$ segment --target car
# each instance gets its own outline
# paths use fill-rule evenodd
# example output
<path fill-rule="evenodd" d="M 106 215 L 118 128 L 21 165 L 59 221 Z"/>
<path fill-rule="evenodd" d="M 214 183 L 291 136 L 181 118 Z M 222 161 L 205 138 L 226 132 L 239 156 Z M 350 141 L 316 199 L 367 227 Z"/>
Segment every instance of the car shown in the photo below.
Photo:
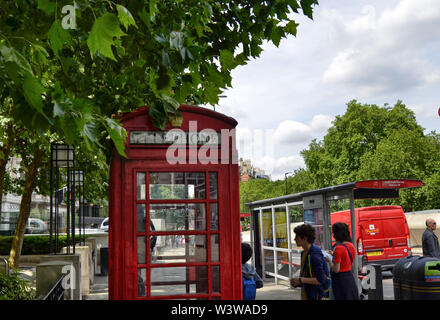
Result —
<path fill-rule="evenodd" d="M 28 231 L 24 233 L 37 234 L 42 234 L 47 232 L 48 230 L 47 224 L 42 220 L 37 218 L 29 218 L 27 224 L 26 231 Z"/>
<path fill-rule="evenodd" d="M 109 219 L 108 217 L 104 219 L 101 224 L 99 228 L 99 230 L 103 231 L 108 232 L 109 223 Z"/>

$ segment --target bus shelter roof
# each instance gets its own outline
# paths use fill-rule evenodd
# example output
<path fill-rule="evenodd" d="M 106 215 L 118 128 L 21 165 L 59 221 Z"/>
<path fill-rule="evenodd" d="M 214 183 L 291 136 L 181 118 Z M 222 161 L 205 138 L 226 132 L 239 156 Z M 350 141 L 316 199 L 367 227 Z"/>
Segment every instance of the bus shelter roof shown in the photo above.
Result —
<path fill-rule="evenodd" d="M 378 180 L 367 180 L 347 183 L 293 194 L 245 203 L 249 208 L 270 204 L 276 205 L 277 204 L 301 201 L 305 197 L 324 194 L 327 200 L 335 200 L 349 198 L 353 191 L 353 199 L 395 198 L 399 197 L 399 189 L 408 188 L 420 187 L 424 184 L 421 180 L 409 179 L 382 179 Z"/>

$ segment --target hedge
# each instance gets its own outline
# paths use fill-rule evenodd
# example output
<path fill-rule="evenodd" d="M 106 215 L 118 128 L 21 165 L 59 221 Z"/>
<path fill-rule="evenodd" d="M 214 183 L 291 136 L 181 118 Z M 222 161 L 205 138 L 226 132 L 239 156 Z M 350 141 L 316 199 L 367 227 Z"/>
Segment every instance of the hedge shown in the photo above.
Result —
<path fill-rule="evenodd" d="M 27 255 L 50 254 L 50 239 L 49 235 L 42 235 L 40 236 L 26 236 L 24 237 L 21 255 Z M 10 253 L 11 245 L 13 240 L 13 236 L 0 236 L 0 255 L 9 255 Z M 60 248 L 67 246 L 67 236 L 59 236 L 58 239 Z M 78 244 L 79 241 L 79 235 L 75 239 Z"/>

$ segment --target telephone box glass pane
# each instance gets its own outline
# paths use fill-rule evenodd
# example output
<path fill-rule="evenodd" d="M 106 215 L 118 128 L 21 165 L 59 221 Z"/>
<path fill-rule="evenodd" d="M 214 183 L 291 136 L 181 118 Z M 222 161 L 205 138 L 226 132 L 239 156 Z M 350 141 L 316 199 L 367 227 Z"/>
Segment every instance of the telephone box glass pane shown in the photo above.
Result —
<path fill-rule="evenodd" d="M 217 172 L 210 172 L 209 175 L 210 199 L 217 199 L 218 195 L 217 180 Z"/>
<path fill-rule="evenodd" d="M 175 295 L 208 293 L 207 266 L 189 266 L 187 267 L 168 267 L 150 268 L 151 276 L 151 295 L 154 296 Z"/>
<path fill-rule="evenodd" d="M 211 261 L 214 262 L 218 262 L 219 260 L 219 235 L 217 234 L 213 235 L 211 235 Z"/>
<path fill-rule="evenodd" d="M 215 293 L 219 293 L 220 291 L 220 267 L 218 266 L 213 266 L 211 267 L 212 273 L 212 292 Z"/>
<path fill-rule="evenodd" d="M 205 174 L 200 172 L 154 172 L 150 174 L 150 199 L 154 200 L 169 199 L 203 199 L 206 197 L 205 178 Z"/>
<path fill-rule="evenodd" d="M 146 188 L 145 189 L 146 184 L 145 180 L 146 174 L 141 172 L 138 172 L 137 175 L 137 200 L 145 200 Z"/>
<path fill-rule="evenodd" d="M 216 203 L 211 203 L 210 206 L 210 210 L 211 230 L 218 230 L 218 204 Z"/>
<path fill-rule="evenodd" d="M 146 269 L 144 268 L 142 269 L 138 269 L 138 296 L 146 296 Z"/>
<path fill-rule="evenodd" d="M 146 230 L 146 213 L 145 204 L 137 204 L 137 232 L 145 232 Z"/>
<path fill-rule="evenodd" d="M 194 230 L 206 230 L 206 217 L 205 204 L 201 203 L 195 204 L 150 204 L 150 218 L 154 225 L 156 231 L 170 231 L 177 230 L 181 231 Z"/>
<path fill-rule="evenodd" d="M 178 263 L 201 262 L 207 262 L 206 235 L 167 235 L 165 236 L 157 236 L 155 246 L 161 249 L 152 251 L 151 258 L 151 263 Z M 150 245 L 151 243 L 151 237 L 150 239 Z"/>
<path fill-rule="evenodd" d="M 142 236 L 143 237 L 137 237 L 137 256 L 138 264 L 145 264 L 146 262 L 146 252 L 145 247 L 146 241 L 146 237 Z"/>

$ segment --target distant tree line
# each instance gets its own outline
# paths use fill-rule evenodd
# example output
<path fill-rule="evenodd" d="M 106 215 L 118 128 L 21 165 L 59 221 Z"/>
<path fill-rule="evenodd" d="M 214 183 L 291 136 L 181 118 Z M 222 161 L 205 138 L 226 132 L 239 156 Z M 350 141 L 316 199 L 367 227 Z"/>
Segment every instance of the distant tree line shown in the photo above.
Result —
<path fill-rule="evenodd" d="M 423 187 L 419 188 L 399 190 L 400 197 L 395 199 L 380 199 L 356 201 L 356 206 L 363 206 L 385 204 L 392 204 L 401 205 L 406 212 L 440 208 L 440 139 L 440 135 L 435 131 L 425 134 L 424 128 L 417 123 L 414 112 L 409 109 L 399 100 L 393 107 L 386 104 L 382 107 L 376 105 L 362 104 L 355 100 L 348 102 L 345 114 L 337 116 L 322 141 L 312 140 L 308 148 L 300 152 L 305 162 L 306 168 L 296 170 L 293 175 L 287 179 L 287 188 L 289 194 L 340 184 L 357 181 L 375 179 L 419 179 L 423 181 Z M 240 199 L 242 212 L 248 211 L 245 203 L 257 200 L 284 195 L 286 186 L 285 181 L 252 180 L 247 182 L 240 182 Z"/>

